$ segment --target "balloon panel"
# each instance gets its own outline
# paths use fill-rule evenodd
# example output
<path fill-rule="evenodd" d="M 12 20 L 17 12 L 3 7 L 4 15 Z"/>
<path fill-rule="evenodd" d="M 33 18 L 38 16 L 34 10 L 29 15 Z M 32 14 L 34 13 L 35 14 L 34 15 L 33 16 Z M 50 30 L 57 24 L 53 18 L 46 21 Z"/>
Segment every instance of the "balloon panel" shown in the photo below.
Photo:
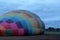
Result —
<path fill-rule="evenodd" d="M 44 31 L 45 26 L 41 19 L 40 18 L 40 17 L 33 13 L 25 10 L 15 10 L 17 11 L 12 11 L 7 13 L 2 16 L 0 16 L 0 35 L 4 35 L 8 36 L 13 35 L 17 36 L 24 35 L 30 35 L 39 34 Z"/>

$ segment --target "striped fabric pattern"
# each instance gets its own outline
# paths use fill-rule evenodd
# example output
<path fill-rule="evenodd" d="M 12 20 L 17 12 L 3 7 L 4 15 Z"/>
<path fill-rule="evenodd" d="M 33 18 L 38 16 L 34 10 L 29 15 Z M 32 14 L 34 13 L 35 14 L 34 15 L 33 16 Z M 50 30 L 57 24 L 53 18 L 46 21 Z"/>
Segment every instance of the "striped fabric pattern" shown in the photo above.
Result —
<path fill-rule="evenodd" d="M 31 12 L 24 10 L 15 10 L 17 11 L 12 11 L 7 13 L 2 16 L 0 16 L 0 35 L 3 36 L 8 36 L 12 35 L 16 36 L 27 35 L 34 35 L 39 34 L 44 31 L 45 27 L 45 26 L 41 19 L 35 14 Z"/>

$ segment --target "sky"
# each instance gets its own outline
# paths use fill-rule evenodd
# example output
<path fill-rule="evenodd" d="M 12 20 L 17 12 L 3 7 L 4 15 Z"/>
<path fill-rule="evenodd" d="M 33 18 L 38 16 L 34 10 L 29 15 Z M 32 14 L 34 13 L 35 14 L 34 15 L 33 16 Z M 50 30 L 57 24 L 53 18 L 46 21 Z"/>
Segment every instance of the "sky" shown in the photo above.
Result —
<path fill-rule="evenodd" d="M 19 10 L 23 9 L 24 10 L 28 10 L 38 15 L 42 20 L 45 24 L 46 28 L 50 27 L 59 28 L 60 28 L 60 0 L 0 0 L 0 16 L 1 16 L 10 11 L 15 10 Z"/>

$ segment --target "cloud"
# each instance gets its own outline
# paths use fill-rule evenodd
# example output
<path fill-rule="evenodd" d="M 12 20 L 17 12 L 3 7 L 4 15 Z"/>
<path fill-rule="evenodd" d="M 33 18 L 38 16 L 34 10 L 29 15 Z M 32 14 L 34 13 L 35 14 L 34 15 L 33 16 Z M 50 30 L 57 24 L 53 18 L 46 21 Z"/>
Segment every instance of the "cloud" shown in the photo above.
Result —
<path fill-rule="evenodd" d="M 46 24 L 46 21 L 50 22 L 48 21 L 52 22 L 50 21 L 56 21 L 60 20 L 59 18 L 60 16 L 60 0 L 0 0 L 0 12 L 1 14 L 0 15 L 2 15 L 8 11 L 16 10 L 21 9 L 23 9 L 31 11 L 38 15 Z M 48 25 L 47 23 L 46 25 Z M 53 26 L 54 26 L 54 25 L 53 24 Z"/>

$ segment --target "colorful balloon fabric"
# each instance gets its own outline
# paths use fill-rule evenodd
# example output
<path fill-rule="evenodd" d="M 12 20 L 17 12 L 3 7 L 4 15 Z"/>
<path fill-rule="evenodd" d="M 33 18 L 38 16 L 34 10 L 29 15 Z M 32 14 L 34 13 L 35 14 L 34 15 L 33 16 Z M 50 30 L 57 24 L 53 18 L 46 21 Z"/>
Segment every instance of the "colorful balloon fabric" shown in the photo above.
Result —
<path fill-rule="evenodd" d="M 33 35 L 42 34 L 40 33 L 44 32 L 45 26 L 43 22 L 40 18 L 41 17 L 39 17 L 35 14 L 31 12 L 24 10 L 15 10 L 17 11 L 12 11 L 7 13 L 2 16 L 0 16 L 0 36 L 12 36 L 10 35 L 15 36 L 29 35 Z"/>

